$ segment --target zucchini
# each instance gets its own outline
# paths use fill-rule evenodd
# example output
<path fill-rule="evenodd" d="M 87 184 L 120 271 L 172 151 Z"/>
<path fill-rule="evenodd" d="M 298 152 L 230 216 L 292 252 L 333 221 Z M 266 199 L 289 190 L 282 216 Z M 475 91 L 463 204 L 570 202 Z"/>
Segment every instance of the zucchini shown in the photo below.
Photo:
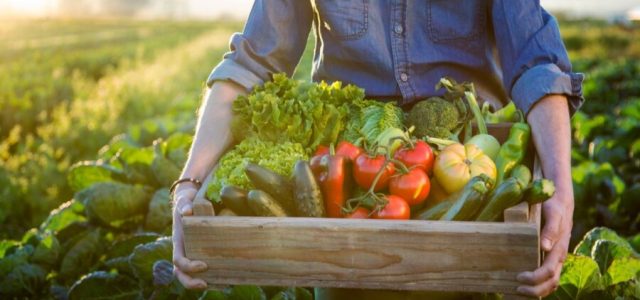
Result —
<path fill-rule="evenodd" d="M 261 190 L 267 193 L 271 196 L 284 208 L 288 215 L 293 216 L 296 210 L 296 206 L 293 197 L 293 187 L 290 181 L 283 176 L 268 169 L 253 163 L 248 163 L 245 168 L 245 172 L 248 177 L 256 189 Z"/>
<path fill-rule="evenodd" d="M 455 201 L 453 200 L 462 192 L 455 192 L 451 197 L 446 199 L 435 205 L 421 210 L 417 212 L 413 219 L 426 220 L 437 220 L 445 214 L 449 209 Z"/>
<path fill-rule="evenodd" d="M 543 202 L 547 200 L 552 197 L 555 192 L 555 186 L 553 181 L 546 179 L 537 179 L 532 182 L 530 188 L 526 192 L 524 198 L 530 205 Z"/>
<path fill-rule="evenodd" d="M 257 216 L 274 217 L 286 217 L 287 214 L 280 204 L 273 199 L 269 194 L 263 191 L 259 190 L 250 190 L 247 195 L 247 201 L 249 206 Z"/>
<path fill-rule="evenodd" d="M 531 182 L 532 176 L 530 169 L 524 165 L 517 165 L 517 166 L 513 168 L 511 172 L 510 177 L 514 177 L 519 180 L 522 186 L 526 186 Z"/>
<path fill-rule="evenodd" d="M 253 216 L 254 214 L 247 204 L 247 191 L 238 187 L 234 186 L 224 186 L 220 192 L 220 197 L 225 207 L 231 210 L 236 214 L 242 216 Z"/>
<path fill-rule="evenodd" d="M 526 186 L 522 185 L 520 180 L 516 177 L 510 177 L 504 181 L 495 189 L 490 197 L 488 202 L 476 219 L 476 221 L 499 221 L 502 215 L 504 210 L 521 202 L 525 191 Z"/>
<path fill-rule="evenodd" d="M 457 196 L 449 209 L 438 219 L 448 221 L 465 221 L 472 220 L 475 215 L 481 208 L 484 203 L 484 197 L 489 191 L 490 184 L 491 179 L 484 174 L 473 177 L 463 188 L 461 192 Z"/>
<path fill-rule="evenodd" d="M 312 217 L 323 217 L 325 214 L 324 202 L 322 197 L 322 193 L 308 162 L 299 159 L 294 166 L 294 192 L 297 211 L 297 216 Z"/>

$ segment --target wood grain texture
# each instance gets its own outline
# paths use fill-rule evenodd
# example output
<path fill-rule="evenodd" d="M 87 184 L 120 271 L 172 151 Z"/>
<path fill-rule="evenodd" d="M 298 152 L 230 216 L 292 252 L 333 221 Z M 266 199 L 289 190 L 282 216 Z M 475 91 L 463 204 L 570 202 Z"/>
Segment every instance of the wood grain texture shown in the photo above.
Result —
<path fill-rule="evenodd" d="M 536 269 L 538 253 L 535 227 L 528 223 L 489 223 L 429 221 L 407 221 L 292 218 L 228 217 L 184 217 L 185 242 L 187 257 L 204 261 L 209 267 L 209 271 L 198 275 L 210 284 L 241 284 L 330 287 L 415 290 L 493 292 L 514 293 L 517 286 L 515 275 L 522 271 Z"/>
<path fill-rule="evenodd" d="M 527 202 L 522 202 L 514 206 L 506 209 L 505 208 L 504 215 L 504 221 L 508 223 L 515 222 L 521 222 L 525 223 L 529 221 L 529 206 Z"/>

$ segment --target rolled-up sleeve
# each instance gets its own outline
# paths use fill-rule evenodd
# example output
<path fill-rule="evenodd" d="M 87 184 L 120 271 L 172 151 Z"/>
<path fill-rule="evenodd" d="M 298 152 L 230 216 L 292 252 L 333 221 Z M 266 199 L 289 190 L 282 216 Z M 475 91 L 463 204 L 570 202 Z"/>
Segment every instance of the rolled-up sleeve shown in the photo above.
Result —
<path fill-rule="evenodd" d="M 527 114 L 534 104 L 546 95 L 555 94 L 562 94 L 567 96 L 571 116 L 577 111 L 584 101 L 582 90 L 583 74 L 571 72 L 571 64 L 561 37 L 556 19 L 542 8 L 537 0 L 495 0 L 491 11 L 497 48 L 503 73 L 503 83 L 517 107 Z"/>
<path fill-rule="evenodd" d="M 231 80 L 250 90 L 255 86 L 269 80 L 274 73 L 284 72 L 291 76 L 303 53 L 311 26 L 313 18 L 313 13 L 310 1 L 290 0 L 255 0 L 243 32 L 234 34 L 230 41 L 230 51 L 225 54 L 222 61 L 213 69 L 208 78 L 207 83 L 209 87 L 217 80 Z"/>

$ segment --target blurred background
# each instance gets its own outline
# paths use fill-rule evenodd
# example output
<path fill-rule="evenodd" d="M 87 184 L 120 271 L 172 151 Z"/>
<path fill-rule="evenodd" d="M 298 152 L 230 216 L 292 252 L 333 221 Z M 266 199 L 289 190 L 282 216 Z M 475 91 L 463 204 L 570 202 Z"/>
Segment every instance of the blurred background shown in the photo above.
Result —
<path fill-rule="evenodd" d="M 227 51 L 230 34 L 241 30 L 253 0 L 0 0 L 0 256 L 18 253 L 28 245 L 50 249 L 33 257 L 43 271 L 28 263 L 15 276 L 37 273 L 23 297 L 48 298 L 66 294 L 69 287 L 84 274 L 94 271 L 124 268 L 122 272 L 130 272 L 125 255 L 133 254 L 135 246 L 170 234 L 171 222 L 168 187 L 184 163 L 195 123 L 195 110 L 199 104 L 207 75 Z M 541 0 L 542 5 L 558 17 L 561 32 L 575 71 L 586 73 L 584 92 L 587 102 L 572 120 L 572 169 L 576 205 L 572 246 L 589 230 L 597 226 L 607 226 L 629 241 L 640 251 L 640 105 L 640 2 L 636 0 Z M 114 218 L 127 210 L 127 222 L 107 225 L 89 222 L 77 192 L 101 182 L 117 182 L 115 193 L 121 196 L 122 206 L 107 205 L 103 210 Z M 294 78 L 309 80 L 314 42 L 312 33 Z M 135 204 L 127 191 L 135 184 L 143 184 L 147 189 L 141 202 Z M 152 287 L 149 273 L 136 274 L 144 288 Z M 45 274 L 55 274 L 55 280 L 44 283 Z M 150 272 L 151 265 L 144 265 L 144 272 Z M 24 285 L 15 289 L 22 294 Z M 6 271 L 0 259 L 0 271 Z M 171 256 L 166 250 L 160 257 Z"/>

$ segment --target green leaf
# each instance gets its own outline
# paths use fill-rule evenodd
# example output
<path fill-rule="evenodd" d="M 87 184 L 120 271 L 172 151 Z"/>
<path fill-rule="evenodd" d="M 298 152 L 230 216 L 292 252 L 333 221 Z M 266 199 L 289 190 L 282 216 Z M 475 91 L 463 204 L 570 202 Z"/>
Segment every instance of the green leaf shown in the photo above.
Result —
<path fill-rule="evenodd" d="M 152 242 L 158 239 L 160 235 L 153 233 L 142 233 L 120 238 L 113 242 L 113 244 L 106 253 L 106 258 L 108 259 L 125 256 L 128 256 L 132 253 L 136 246 L 143 244 Z"/>
<path fill-rule="evenodd" d="M 222 291 L 214 290 L 207 290 L 197 299 L 200 300 L 225 300 L 229 299 L 227 295 Z"/>
<path fill-rule="evenodd" d="M 88 187 L 97 182 L 105 182 L 116 181 L 119 179 L 124 179 L 124 175 L 122 171 L 110 165 L 100 161 L 84 161 L 74 164 L 69 170 L 67 180 L 73 191 L 78 191 Z"/>
<path fill-rule="evenodd" d="M 2 258 L 6 255 L 4 254 L 11 248 L 20 245 L 20 243 L 19 241 L 9 240 L 3 240 L 1 241 L 0 242 L 0 258 Z"/>
<path fill-rule="evenodd" d="M 57 264 L 59 258 L 61 254 L 61 246 L 57 238 L 50 232 L 46 232 L 39 235 L 39 242 L 36 247 L 33 255 L 31 259 L 32 262 L 51 267 Z"/>
<path fill-rule="evenodd" d="M 568 255 L 567 259 L 564 264 L 559 284 L 559 288 L 548 298 L 555 299 L 585 299 L 590 292 L 603 289 L 602 280 L 597 263 L 594 260 L 587 256 L 577 255 Z"/>
<path fill-rule="evenodd" d="M 604 275 L 612 262 L 616 259 L 626 258 L 631 256 L 632 252 L 631 248 L 617 242 L 606 240 L 597 240 L 593 246 L 591 256 L 598 264 L 600 271 L 600 273 Z"/>
<path fill-rule="evenodd" d="M 581 255 L 590 256 L 592 251 L 593 246 L 597 240 L 606 240 L 618 243 L 622 245 L 626 245 L 630 248 L 631 247 L 626 239 L 621 237 L 614 231 L 608 228 L 604 227 L 596 227 L 591 230 L 585 234 L 582 241 L 576 246 L 573 253 L 577 255 Z"/>
<path fill-rule="evenodd" d="M 248 285 L 238 285 L 232 287 L 228 293 L 228 299 L 233 300 L 266 300 L 266 295 L 260 287 Z"/>
<path fill-rule="evenodd" d="M 608 285 L 614 285 L 619 283 L 628 281 L 634 279 L 640 279 L 640 259 L 635 258 L 631 257 L 626 257 L 622 258 L 615 258 L 609 267 L 605 276 L 605 280 Z"/>
<path fill-rule="evenodd" d="M 120 256 L 122 257 L 117 257 L 109 259 L 107 259 L 104 263 L 108 270 L 115 270 L 120 274 L 125 274 L 129 275 L 134 276 L 133 271 L 130 266 L 129 263 L 129 256 Z"/>
<path fill-rule="evenodd" d="M 125 276 L 117 274 L 113 274 L 102 271 L 98 271 L 86 275 L 76 281 L 70 289 L 68 294 L 69 300 L 82 299 L 137 299 L 141 298 L 141 293 L 137 282 Z"/>
<path fill-rule="evenodd" d="M 271 298 L 271 300 L 313 300 L 313 294 L 309 290 L 304 288 L 290 287 L 278 293 Z"/>
<path fill-rule="evenodd" d="M 84 206 L 80 201 L 71 200 L 62 204 L 54 210 L 52 210 L 47 218 L 39 227 L 41 231 L 50 231 L 56 233 L 65 228 L 71 224 L 75 222 L 83 222 L 87 220 L 83 214 L 84 210 Z"/>
<path fill-rule="evenodd" d="M 71 241 L 72 243 L 62 260 L 60 268 L 60 276 L 67 280 L 74 279 L 79 275 L 87 272 L 97 261 L 104 250 L 104 243 L 101 229 L 97 228 L 88 231 L 78 238 Z"/>
<path fill-rule="evenodd" d="M 147 214 L 145 220 L 145 229 L 148 230 L 161 233 L 168 227 L 172 225 L 172 218 L 171 197 L 168 188 L 164 188 L 156 191 L 151 200 L 149 206 Z"/>
<path fill-rule="evenodd" d="M 161 260 L 166 260 L 171 261 L 172 255 L 172 242 L 170 237 L 160 237 L 156 241 L 137 246 L 129 257 L 129 263 L 137 278 L 150 285 L 153 279 L 153 266 L 156 261 Z"/>
<path fill-rule="evenodd" d="M 76 193 L 75 198 L 84 203 L 87 216 L 92 220 L 95 220 L 102 224 L 115 227 L 121 227 L 123 222 L 138 215 L 144 215 L 150 198 L 150 193 L 149 189 L 139 185 L 132 185 L 114 182 L 102 182 L 93 184 L 93 185 Z"/>
<path fill-rule="evenodd" d="M 161 148 L 161 140 L 156 140 L 153 145 L 153 149 L 154 153 L 153 160 L 150 167 L 153 173 L 154 177 L 156 181 L 160 186 L 169 187 L 180 175 L 181 169 L 177 166 L 170 160 L 166 158 Z"/>
<path fill-rule="evenodd" d="M 0 294 L 8 298 L 6 299 L 15 298 L 36 298 L 35 295 L 41 294 L 46 284 L 46 271 L 38 265 L 32 264 L 21 264 L 10 270 L 12 271 L 0 279 Z"/>

